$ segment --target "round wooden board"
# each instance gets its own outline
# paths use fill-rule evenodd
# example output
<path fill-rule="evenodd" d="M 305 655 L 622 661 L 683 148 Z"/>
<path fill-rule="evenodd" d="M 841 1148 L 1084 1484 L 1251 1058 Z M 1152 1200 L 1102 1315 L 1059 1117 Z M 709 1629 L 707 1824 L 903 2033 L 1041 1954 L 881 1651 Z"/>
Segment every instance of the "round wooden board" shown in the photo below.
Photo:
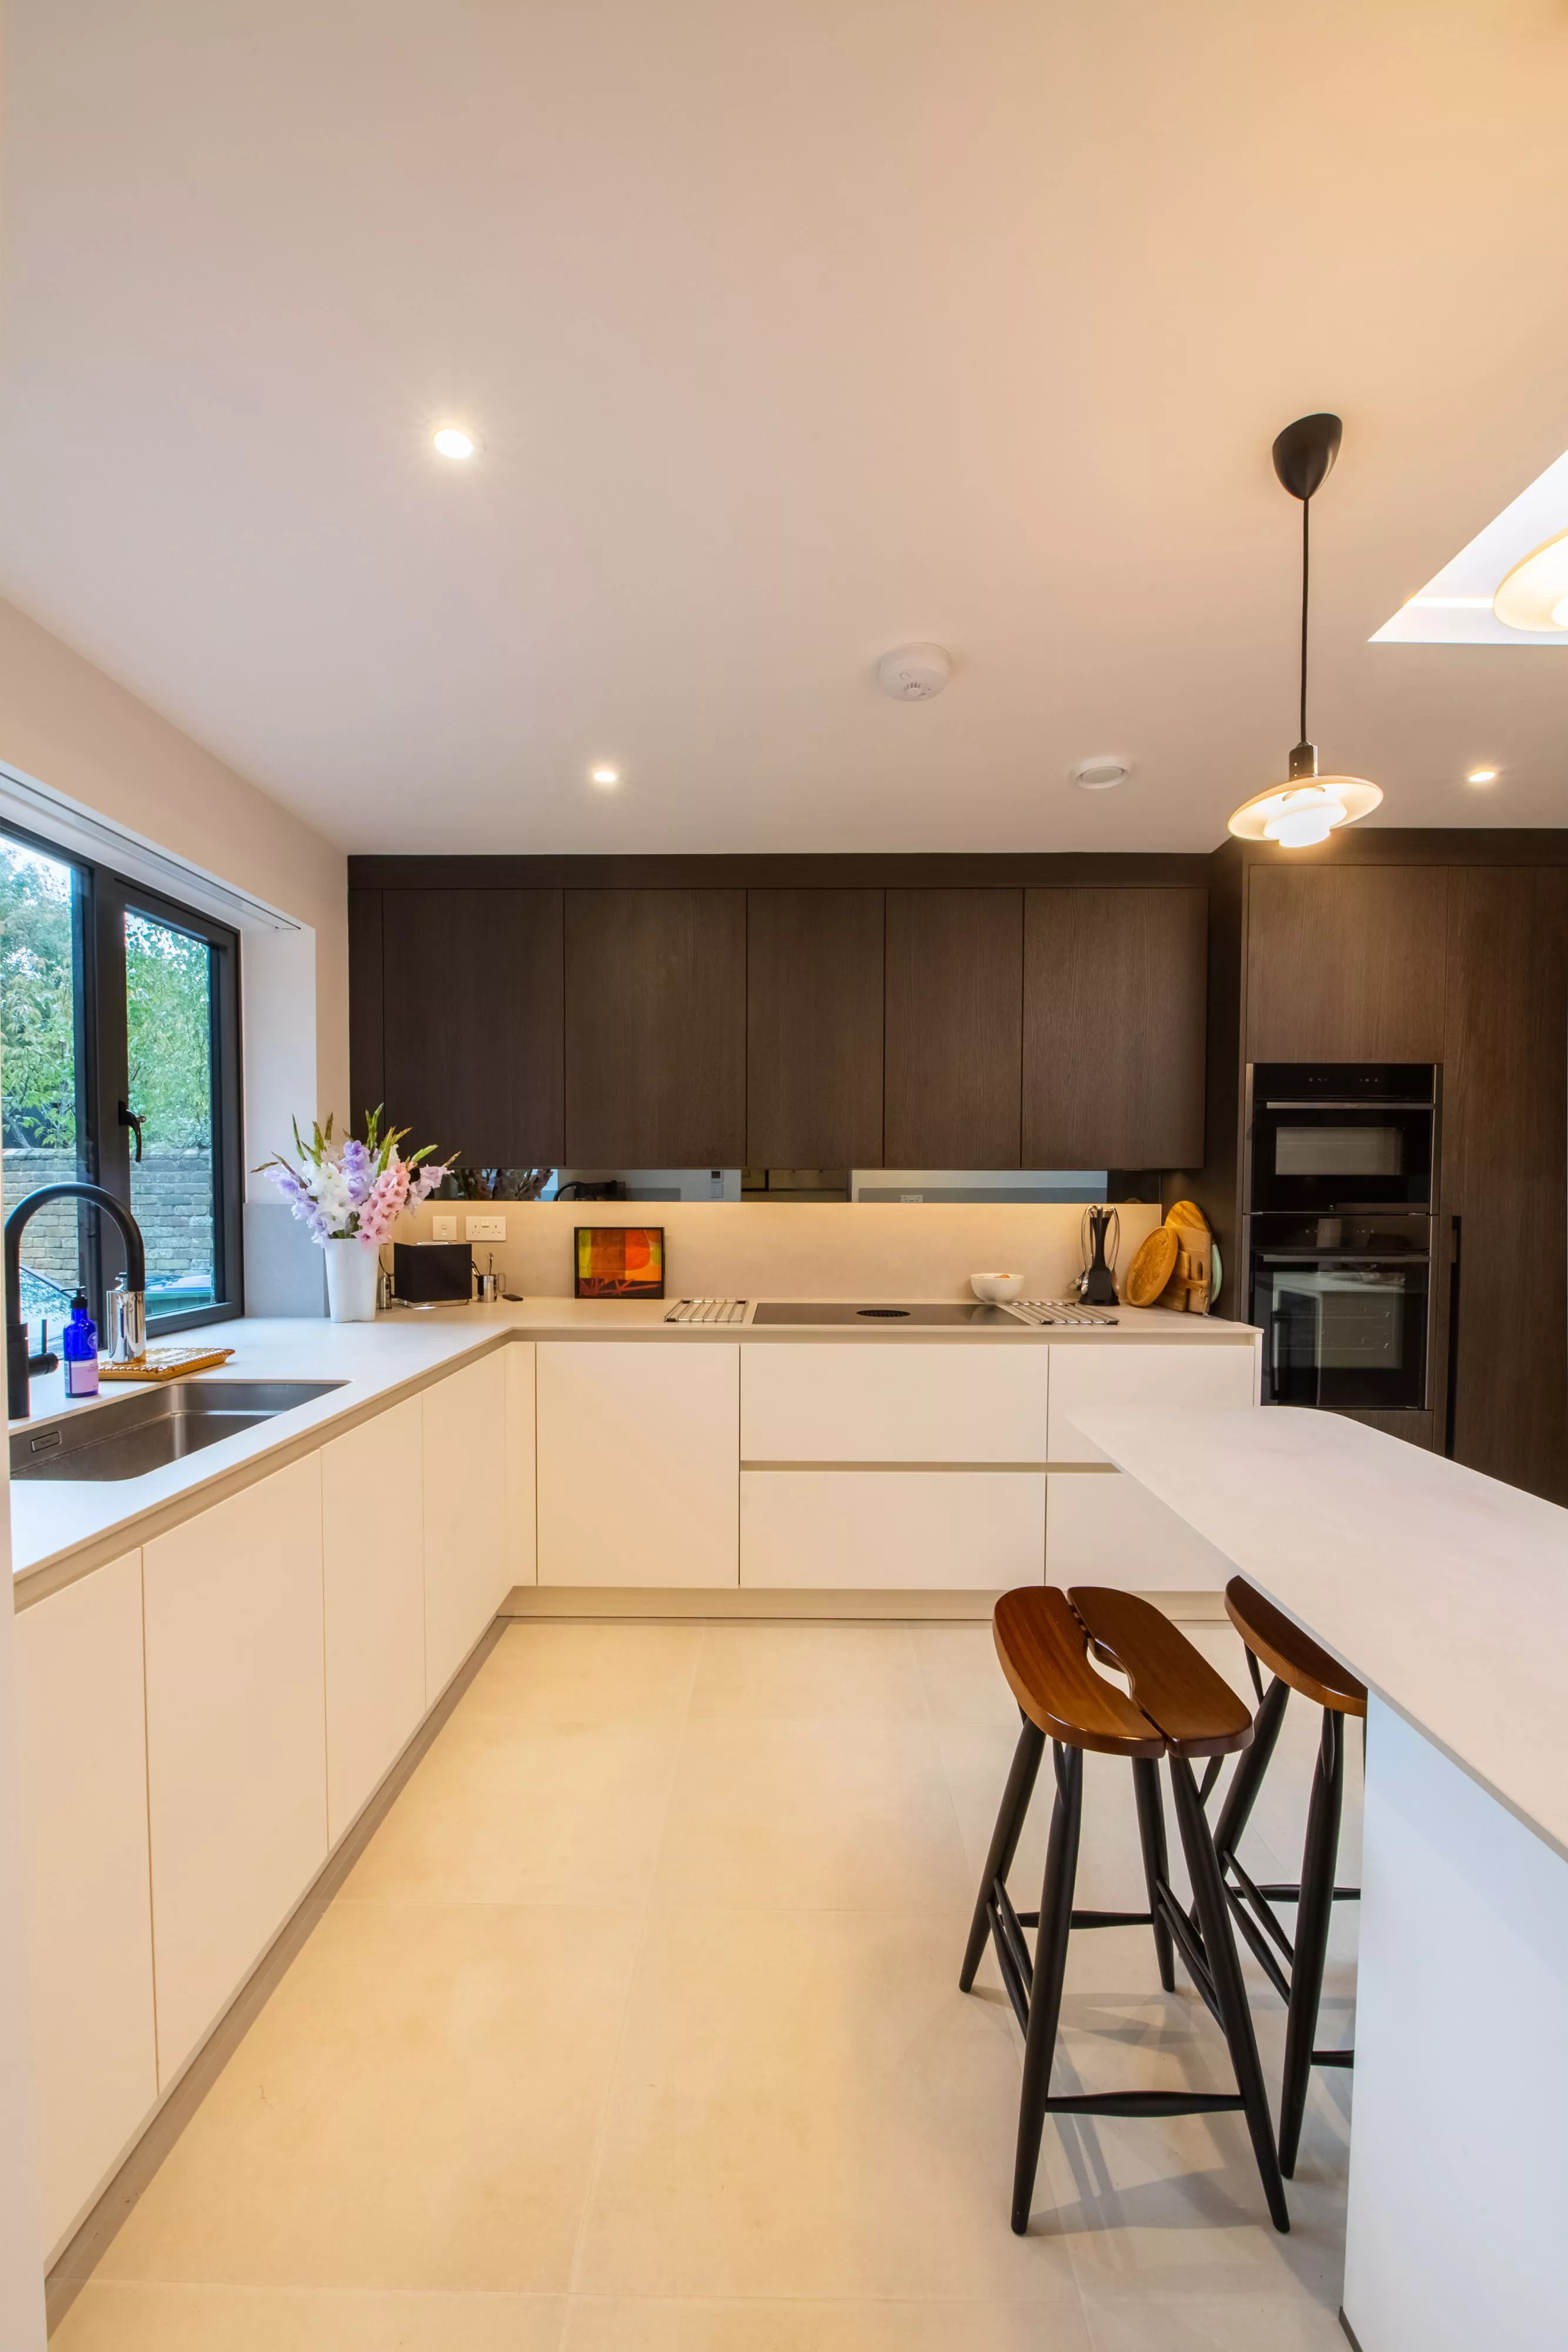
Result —
<path fill-rule="evenodd" d="M 1165 1288 L 1176 1266 L 1179 1245 L 1176 1230 L 1168 1224 L 1155 1230 L 1139 1248 L 1129 1267 L 1124 1292 L 1126 1303 L 1135 1307 L 1152 1305 Z"/>
<path fill-rule="evenodd" d="M 1205 1232 L 1208 1231 L 1207 1221 L 1202 1213 L 1193 1202 L 1184 1200 L 1177 1202 L 1168 1212 L 1165 1222 L 1167 1227 L 1193 1229 Z"/>

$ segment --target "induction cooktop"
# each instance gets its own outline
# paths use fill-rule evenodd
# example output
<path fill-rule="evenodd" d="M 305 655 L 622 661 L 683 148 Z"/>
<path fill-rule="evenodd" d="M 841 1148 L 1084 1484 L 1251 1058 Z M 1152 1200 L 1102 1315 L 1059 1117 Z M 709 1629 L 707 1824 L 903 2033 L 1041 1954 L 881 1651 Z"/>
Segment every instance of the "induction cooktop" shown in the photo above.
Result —
<path fill-rule="evenodd" d="M 844 1325 L 877 1328 L 991 1325 L 1016 1330 L 1019 1321 L 1002 1306 L 974 1302 L 856 1305 L 852 1302 L 764 1301 L 758 1306 L 753 1318 L 754 1325 Z"/>

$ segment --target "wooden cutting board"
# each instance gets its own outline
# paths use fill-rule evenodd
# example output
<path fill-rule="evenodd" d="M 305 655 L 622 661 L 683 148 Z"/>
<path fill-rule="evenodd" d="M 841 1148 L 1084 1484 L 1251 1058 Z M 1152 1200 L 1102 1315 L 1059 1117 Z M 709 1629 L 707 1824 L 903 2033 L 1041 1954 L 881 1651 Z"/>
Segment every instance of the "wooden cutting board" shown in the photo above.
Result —
<path fill-rule="evenodd" d="M 1191 1229 L 1206 1233 L 1209 1230 L 1204 1214 L 1194 1202 L 1183 1199 L 1172 1206 L 1165 1221 L 1167 1226 L 1178 1229 Z"/>
<path fill-rule="evenodd" d="M 143 1358 L 127 1365 L 99 1360 L 100 1382 L 170 1381 L 226 1363 L 235 1351 L 231 1348 L 213 1349 L 164 1347 L 148 1349 Z"/>
<path fill-rule="evenodd" d="M 1176 1231 L 1168 1223 L 1152 1233 L 1136 1252 L 1129 1268 L 1124 1294 L 1127 1305 L 1136 1307 L 1153 1305 L 1166 1286 L 1176 1265 L 1179 1248 Z"/>

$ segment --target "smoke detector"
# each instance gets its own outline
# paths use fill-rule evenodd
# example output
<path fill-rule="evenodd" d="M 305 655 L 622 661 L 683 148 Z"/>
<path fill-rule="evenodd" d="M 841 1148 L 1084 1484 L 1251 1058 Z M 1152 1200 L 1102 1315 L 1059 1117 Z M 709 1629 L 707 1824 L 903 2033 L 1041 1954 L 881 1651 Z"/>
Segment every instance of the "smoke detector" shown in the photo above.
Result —
<path fill-rule="evenodd" d="M 878 664 L 876 675 L 881 688 L 893 698 L 904 701 L 919 701 L 941 693 L 950 676 L 950 660 L 943 647 L 927 642 L 902 646 L 887 653 Z"/>
<path fill-rule="evenodd" d="M 1070 781 L 1085 791 L 1097 792 L 1113 788 L 1126 781 L 1133 772 L 1134 763 L 1129 759 L 1117 755 L 1100 755 L 1075 762 L 1068 771 Z"/>

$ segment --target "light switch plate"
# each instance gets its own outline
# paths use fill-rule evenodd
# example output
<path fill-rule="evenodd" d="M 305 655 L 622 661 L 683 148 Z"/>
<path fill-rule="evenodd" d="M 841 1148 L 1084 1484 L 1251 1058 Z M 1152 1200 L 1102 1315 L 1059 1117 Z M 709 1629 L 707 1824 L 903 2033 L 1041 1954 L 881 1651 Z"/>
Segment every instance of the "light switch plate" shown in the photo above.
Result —
<path fill-rule="evenodd" d="M 455 1242 L 457 1237 L 457 1221 L 455 1214 L 434 1214 L 431 1223 L 431 1239 L 436 1242 Z"/>
<path fill-rule="evenodd" d="M 507 1236 L 507 1221 L 505 1215 L 468 1215 L 465 1221 L 465 1239 L 469 1242 L 504 1242 Z"/>

